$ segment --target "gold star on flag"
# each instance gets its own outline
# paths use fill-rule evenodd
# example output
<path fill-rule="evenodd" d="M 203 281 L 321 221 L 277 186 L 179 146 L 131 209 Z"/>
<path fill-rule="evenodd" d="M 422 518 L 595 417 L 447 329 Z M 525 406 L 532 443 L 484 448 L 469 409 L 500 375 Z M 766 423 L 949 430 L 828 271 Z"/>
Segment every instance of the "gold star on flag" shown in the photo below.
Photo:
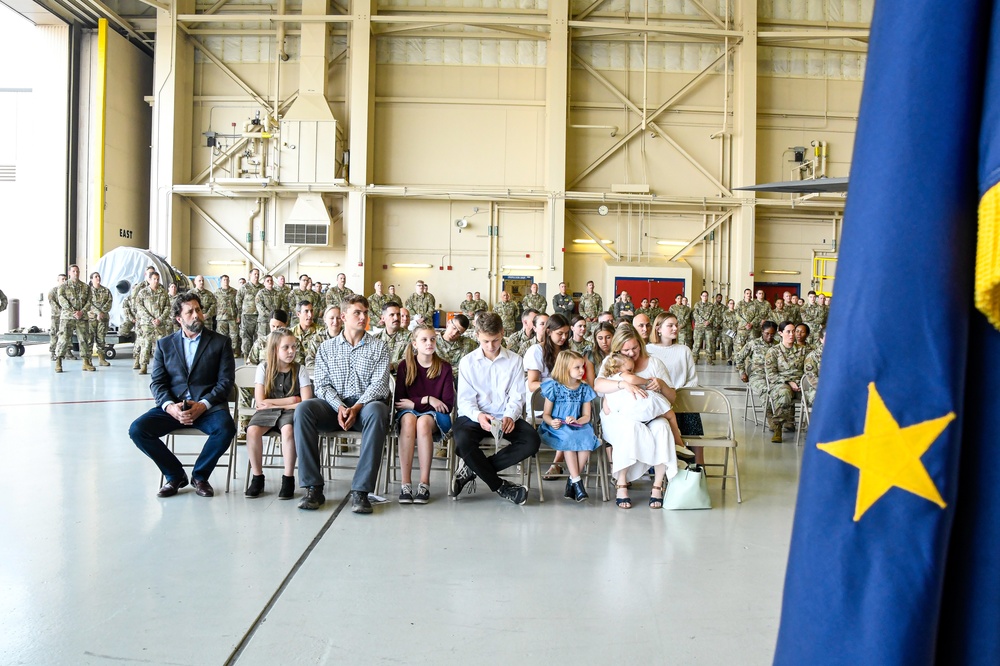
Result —
<path fill-rule="evenodd" d="M 937 488 L 920 459 L 955 417 L 954 412 L 902 428 L 889 411 L 873 383 L 869 383 L 867 409 L 863 434 L 834 442 L 817 444 L 817 448 L 859 469 L 860 475 L 853 521 L 858 521 L 871 506 L 894 486 L 935 503 L 943 509 L 946 505 Z"/>

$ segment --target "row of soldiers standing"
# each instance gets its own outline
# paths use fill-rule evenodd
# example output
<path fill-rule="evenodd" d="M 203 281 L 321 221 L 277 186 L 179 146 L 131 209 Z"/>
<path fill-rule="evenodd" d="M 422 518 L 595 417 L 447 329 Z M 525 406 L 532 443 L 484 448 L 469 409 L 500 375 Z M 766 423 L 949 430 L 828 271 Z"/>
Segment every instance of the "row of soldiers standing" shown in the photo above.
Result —
<path fill-rule="evenodd" d="M 63 373 L 62 360 L 72 357 L 72 341 L 75 333 L 79 345 L 84 371 L 96 371 L 90 358 L 96 354 L 101 366 L 110 366 L 104 355 L 106 346 L 105 341 L 113 298 L 110 290 L 102 285 L 99 273 L 91 273 L 89 284 L 80 280 L 80 268 L 76 265 L 70 265 L 67 274 L 59 274 L 56 286 L 47 294 L 51 310 L 50 343 L 50 355 L 55 364 L 55 372 Z"/>

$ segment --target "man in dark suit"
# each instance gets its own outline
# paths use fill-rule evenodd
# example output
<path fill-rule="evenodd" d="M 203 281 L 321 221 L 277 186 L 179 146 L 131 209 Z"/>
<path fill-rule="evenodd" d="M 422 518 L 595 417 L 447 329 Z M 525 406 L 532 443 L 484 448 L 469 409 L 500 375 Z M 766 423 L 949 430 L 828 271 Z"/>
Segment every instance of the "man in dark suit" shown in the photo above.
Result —
<path fill-rule="evenodd" d="M 160 340 L 156 343 L 150 387 L 157 405 L 131 423 L 129 434 L 135 445 L 155 462 L 165 477 L 166 483 L 158 493 L 158 497 L 171 497 L 190 482 L 181 463 L 159 438 L 183 427 L 194 427 L 208 434 L 208 439 L 193 468 L 191 482 L 198 496 L 211 497 L 214 492 L 208 480 L 219 459 L 228 448 L 237 431 L 227 405 L 234 383 L 234 362 L 228 338 L 204 327 L 204 320 L 200 300 L 196 294 L 189 292 L 175 298 L 170 314 L 182 329 Z"/>

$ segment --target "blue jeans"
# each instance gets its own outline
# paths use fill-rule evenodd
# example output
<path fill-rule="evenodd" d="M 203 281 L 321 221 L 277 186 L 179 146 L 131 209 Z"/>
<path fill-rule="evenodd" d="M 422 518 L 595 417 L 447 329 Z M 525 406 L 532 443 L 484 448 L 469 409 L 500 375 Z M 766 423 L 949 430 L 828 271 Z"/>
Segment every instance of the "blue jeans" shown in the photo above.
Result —
<path fill-rule="evenodd" d="M 182 464 L 163 442 L 160 438 L 176 430 L 186 427 L 164 411 L 161 407 L 154 407 L 136 419 L 130 426 L 129 435 L 135 445 L 155 463 L 168 481 L 178 481 L 186 477 Z M 206 433 L 208 438 L 192 470 L 192 478 L 207 481 L 221 456 L 226 452 L 236 434 L 236 428 L 231 415 L 227 409 L 221 408 L 207 412 L 194 422 L 192 426 Z"/>
<path fill-rule="evenodd" d="M 313 398 L 300 403 L 295 410 L 294 421 L 294 433 L 301 487 L 324 487 L 324 481 L 320 461 L 319 432 L 339 431 L 338 411 L 323 399 Z M 386 403 L 374 401 L 364 405 L 350 430 L 362 432 L 361 448 L 358 462 L 352 482 L 352 491 L 374 492 L 389 423 L 389 408 Z M 356 398 L 343 399 L 344 404 L 349 407 L 356 403 Z"/>

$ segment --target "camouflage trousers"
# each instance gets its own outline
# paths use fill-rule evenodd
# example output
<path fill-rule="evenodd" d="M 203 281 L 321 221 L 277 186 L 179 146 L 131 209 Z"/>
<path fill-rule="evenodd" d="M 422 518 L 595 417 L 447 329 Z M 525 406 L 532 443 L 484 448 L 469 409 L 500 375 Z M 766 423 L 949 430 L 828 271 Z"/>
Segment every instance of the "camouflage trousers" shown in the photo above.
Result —
<path fill-rule="evenodd" d="M 234 354 L 239 352 L 240 348 L 240 340 L 238 326 L 235 321 L 227 320 L 216 320 L 216 331 L 221 334 L 229 338 L 231 343 Z"/>
<path fill-rule="evenodd" d="M 752 338 L 750 330 L 743 328 L 737 329 L 733 352 L 734 356 L 740 353 L 741 350 L 750 342 Z"/>
<path fill-rule="evenodd" d="M 693 352 L 695 359 L 695 363 L 699 360 L 702 347 L 704 348 L 709 363 L 714 365 L 715 353 L 715 330 L 708 328 L 697 328 L 694 330 L 693 347 Z"/>
<path fill-rule="evenodd" d="M 794 423 L 794 406 L 793 401 L 796 394 L 787 383 L 782 382 L 776 385 L 772 385 L 770 391 L 771 400 L 774 406 L 774 412 L 773 421 L 776 427 L 780 424 L 785 423 Z"/>
<path fill-rule="evenodd" d="M 242 314 L 239 326 L 242 348 L 242 353 L 244 357 L 249 354 L 258 336 L 258 315 L 254 314 Z"/>
<path fill-rule="evenodd" d="M 686 328 L 680 328 L 678 331 L 678 336 L 677 341 L 679 344 L 683 344 L 692 349 L 692 335 L 691 331 Z"/>
<path fill-rule="evenodd" d="M 137 336 L 136 349 L 138 349 L 138 359 L 141 366 L 148 366 L 152 361 L 155 345 L 158 340 L 165 336 L 165 327 L 153 325 L 152 323 L 141 323 L 137 329 Z"/>
<path fill-rule="evenodd" d="M 812 405 L 814 404 L 816 393 L 816 388 L 811 386 L 810 384 L 811 388 L 807 389 L 803 388 L 803 396 L 807 403 L 807 404 Z"/>
<path fill-rule="evenodd" d="M 49 350 L 51 356 L 55 356 L 56 350 L 58 346 L 60 326 L 60 317 L 57 315 L 53 315 L 50 320 L 50 341 Z"/>
<path fill-rule="evenodd" d="M 723 360 L 732 360 L 734 353 L 734 339 L 723 332 L 719 335 L 718 339 L 721 347 Z"/>
<path fill-rule="evenodd" d="M 764 420 L 769 426 L 773 426 L 774 419 L 768 398 L 767 385 L 764 375 L 758 376 L 751 376 L 749 380 L 749 390 L 754 392 L 756 402 L 759 406 L 762 402 L 764 406 Z"/>
<path fill-rule="evenodd" d="M 266 338 L 270 332 L 270 317 L 263 317 L 258 314 L 257 323 L 256 336 L 259 338 Z"/>
<path fill-rule="evenodd" d="M 106 346 L 106 336 L 108 328 L 108 320 L 92 319 L 90 323 L 93 342 L 93 348 L 97 349 L 99 355 L 103 356 L 103 351 Z"/>
<path fill-rule="evenodd" d="M 84 356 L 91 348 L 90 328 L 88 320 L 65 319 L 60 322 L 59 335 L 59 342 L 56 351 L 57 358 L 67 356 L 72 347 L 72 340 L 75 331 L 81 354 L 84 358 L 88 358 Z"/>

